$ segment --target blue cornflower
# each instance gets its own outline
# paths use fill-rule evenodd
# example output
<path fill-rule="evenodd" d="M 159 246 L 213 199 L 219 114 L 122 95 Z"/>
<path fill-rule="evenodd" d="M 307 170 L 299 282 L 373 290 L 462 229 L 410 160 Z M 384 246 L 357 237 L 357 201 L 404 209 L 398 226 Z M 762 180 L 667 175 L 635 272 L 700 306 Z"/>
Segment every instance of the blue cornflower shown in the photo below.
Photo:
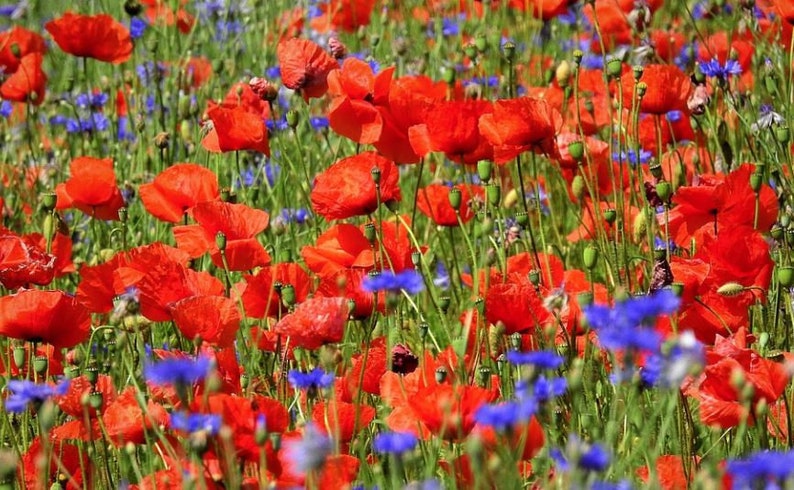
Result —
<path fill-rule="evenodd" d="M 590 305 L 584 309 L 585 316 L 590 325 L 597 330 L 600 342 L 605 348 L 613 350 L 624 349 L 638 349 L 656 351 L 661 341 L 660 335 L 652 329 L 642 328 L 645 324 L 661 315 L 674 313 L 680 305 L 680 298 L 668 290 L 662 290 L 654 294 L 630 298 L 616 303 L 611 307 L 604 305 Z"/>
<path fill-rule="evenodd" d="M 789 488 L 790 481 L 794 475 L 794 451 L 760 451 L 742 460 L 732 460 L 727 463 L 727 473 L 732 476 L 732 489 L 763 488 L 771 489 L 784 488 Z"/>
<path fill-rule="evenodd" d="M 318 367 L 306 373 L 295 370 L 291 370 L 288 374 L 288 382 L 296 389 L 316 389 L 329 387 L 334 384 L 335 376 L 331 373 L 327 373 Z"/>
<path fill-rule="evenodd" d="M 443 290 L 447 290 L 450 286 L 450 276 L 448 271 L 444 264 L 441 260 L 437 260 L 436 265 L 436 276 L 433 280 L 433 284 Z"/>
<path fill-rule="evenodd" d="M 0 103 L 0 116 L 7 118 L 10 116 L 13 110 L 13 106 L 10 101 L 4 100 Z"/>
<path fill-rule="evenodd" d="M 669 122 L 674 123 L 680 121 L 683 116 L 683 115 L 682 111 L 678 110 L 674 110 L 668 112 L 665 117 Z"/>
<path fill-rule="evenodd" d="M 412 433 L 392 432 L 380 433 L 375 437 L 372 444 L 374 451 L 383 454 L 403 454 L 413 450 L 417 446 L 418 440 L 416 436 Z"/>
<path fill-rule="evenodd" d="M 309 121 L 312 128 L 317 131 L 325 129 L 329 127 L 329 119 L 326 117 L 310 117 Z"/>
<path fill-rule="evenodd" d="M 693 368 L 702 367 L 705 363 L 705 352 L 703 344 L 699 342 L 691 331 L 681 333 L 673 342 L 666 353 L 656 352 L 646 357 L 645 362 L 640 374 L 642 381 L 648 385 L 655 385 L 672 388 L 678 388 L 687 376 L 692 374 Z"/>
<path fill-rule="evenodd" d="M 290 463 L 290 467 L 298 476 L 302 476 L 309 472 L 321 469 L 325 464 L 327 457 L 330 456 L 333 450 L 333 441 L 326 435 L 319 430 L 312 422 L 305 426 L 302 437 L 297 439 L 291 439 L 284 442 L 284 449 L 286 458 Z"/>
<path fill-rule="evenodd" d="M 182 412 L 174 412 L 170 414 L 170 423 L 172 429 L 190 433 L 204 431 L 211 435 L 216 435 L 220 430 L 222 423 L 221 415 L 213 414 L 188 413 Z"/>
<path fill-rule="evenodd" d="M 293 222 L 300 225 L 304 224 L 311 216 L 311 212 L 307 210 L 302 208 L 296 209 L 290 209 L 286 208 L 282 210 L 280 215 L 284 222 Z"/>
<path fill-rule="evenodd" d="M 530 419 L 537 409 L 537 404 L 530 400 L 520 400 L 518 401 L 510 401 L 497 404 L 487 404 L 480 407 L 475 414 L 475 419 L 477 423 L 491 427 L 498 432 L 504 432 L 508 429 L 513 427 Z"/>
<path fill-rule="evenodd" d="M 144 377 L 150 382 L 156 385 L 165 385 L 169 384 L 180 385 L 190 385 L 204 379 L 208 374 L 212 366 L 212 362 L 210 358 L 201 356 L 195 359 L 187 358 L 171 358 L 165 359 L 155 364 L 149 364 L 144 367 Z"/>
<path fill-rule="evenodd" d="M 562 365 L 564 361 L 563 357 L 551 351 L 543 351 L 521 352 L 513 350 L 509 350 L 506 355 L 507 360 L 512 364 L 523 365 L 532 365 L 539 368 L 546 369 L 556 369 Z"/>
<path fill-rule="evenodd" d="M 541 374 L 531 385 L 525 381 L 518 381 L 516 384 L 516 392 L 518 396 L 530 397 L 540 403 L 545 403 L 564 394 L 567 390 L 567 379 L 563 377 L 559 377 L 548 379 Z"/>
<path fill-rule="evenodd" d="M 640 164 L 645 164 L 649 162 L 653 155 L 651 152 L 640 148 L 639 158 L 636 151 L 630 149 L 630 150 L 618 153 L 613 153 L 613 160 L 619 163 L 627 161 L 630 165 L 635 166 L 639 163 Z"/>
<path fill-rule="evenodd" d="M 699 65 L 701 71 L 705 76 L 714 78 L 725 79 L 731 76 L 739 76 L 742 72 L 742 67 L 736 60 L 730 59 L 722 66 L 717 59 L 713 59 L 707 62 L 700 62 Z"/>
<path fill-rule="evenodd" d="M 424 289 L 424 283 L 421 275 L 414 270 L 409 269 L 399 273 L 395 273 L 391 271 L 383 271 L 377 275 L 365 277 L 361 285 L 361 289 L 366 292 L 388 291 L 397 292 L 404 290 L 410 294 L 416 295 Z"/>
<path fill-rule="evenodd" d="M 130 33 L 130 37 L 134 40 L 143 37 L 145 31 L 148 26 L 147 22 L 138 17 L 133 17 L 130 22 L 130 26 L 129 29 Z"/>
<path fill-rule="evenodd" d="M 272 79 L 280 78 L 280 67 L 278 66 L 273 66 L 265 69 L 265 74 L 267 78 Z"/>
<path fill-rule="evenodd" d="M 572 465 L 576 468 L 589 471 L 599 472 L 604 470 L 609 466 L 611 458 L 609 454 L 605 448 L 599 444 L 588 444 L 583 442 L 576 435 L 571 435 L 566 446 L 564 451 L 554 447 L 549 454 L 556 463 L 558 470 L 565 472 L 572 470 Z"/>
<path fill-rule="evenodd" d="M 15 413 L 23 413 L 31 403 L 37 404 L 45 401 L 54 396 L 63 395 L 68 391 L 69 385 L 69 380 L 67 379 L 55 386 L 47 384 L 37 384 L 31 381 L 21 380 L 13 380 L 9 381 L 6 387 L 10 394 L 5 402 L 5 408 L 8 412 Z"/>

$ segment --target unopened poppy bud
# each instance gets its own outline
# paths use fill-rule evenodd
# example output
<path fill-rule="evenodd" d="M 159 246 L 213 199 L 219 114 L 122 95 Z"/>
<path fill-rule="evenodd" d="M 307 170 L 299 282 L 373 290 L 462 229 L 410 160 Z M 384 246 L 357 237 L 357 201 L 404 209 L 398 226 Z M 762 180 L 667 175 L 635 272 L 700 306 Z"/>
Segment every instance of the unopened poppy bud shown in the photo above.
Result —
<path fill-rule="evenodd" d="M 497 184 L 488 184 L 486 187 L 486 193 L 488 204 L 494 207 L 499 206 L 501 199 L 501 187 Z"/>
<path fill-rule="evenodd" d="M 491 180 L 492 172 L 493 167 L 491 162 L 487 160 L 482 160 L 478 162 L 477 167 L 478 177 L 482 182 L 487 183 Z"/>
<path fill-rule="evenodd" d="M 155 147 L 161 150 L 168 148 L 170 140 L 170 134 L 167 132 L 160 132 L 155 136 L 154 141 Z"/>
<path fill-rule="evenodd" d="M 488 41 L 485 35 L 481 33 L 475 37 L 474 44 L 477 50 L 480 54 L 484 53 L 488 47 Z"/>
<path fill-rule="evenodd" d="M 635 82 L 639 82 L 642 77 L 644 72 L 644 68 L 640 65 L 635 65 L 633 68 L 633 73 Z"/>
<path fill-rule="evenodd" d="M 367 223 L 364 228 L 364 234 L 366 238 L 370 244 L 374 244 L 376 240 L 376 226 L 372 223 Z"/>
<path fill-rule="evenodd" d="M 299 113 L 295 110 L 289 110 L 285 116 L 286 121 L 288 125 L 291 129 L 295 129 L 299 122 Z"/>
<path fill-rule="evenodd" d="M 672 194 L 672 187 L 670 183 L 666 181 L 662 181 L 657 183 L 655 189 L 658 196 L 664 203 L 668 203 Z"/>
<path fill-rule="evenodd" d="M 787 144 L 790 140 L 790 130 L 788 126 L 782 125 L 775 128 L 774 132 L 775 138 L 779 143 L 783 144 Z"/>
<path fill-rule="evenodd" d="M 343 59 L 347 54 L 347 47 L 338 38 L 334 36 L 328 40 L 328 48 L 332 56 L 337 59 Z"/>
<path fill-rule="evenodd" d="M 457 212 L 461 208 L 462 194 L 460 188 L 453 188 L 449 190 L 448 199 L 451 207 Z"/>
<path fill-rule="evenodd" d="M 435 378 L 437 383 L 443 383 L 446 381 L 448 372 L 447 372 L 446 368 L 442 367 L 440 367 L 436 369 L 435 374 Z"/>
<path fill-rule="evenodd" d="M 225 251 L 227 243 L 227 239 L 225 234 L 224 233 L 219 231 L 216 235 L 215 239 L 218 250 L 222 252 Z"/>
<path fill-rule="evenodd" d="M 504 55 L 508 62 L 512 63 L 515 58 L 516 45 L 513 41 L 509 41 L 503 44 L 503 51 Z"/>
<path fill-rule="evenodd" d="M 582 50 L 578 49 L 577 49 L 573 51 L 573 59 L 575 64 L 576 62 L 576 65 L 580 65 L 582 61 L 584 54 Z"/>
<path fill-rule="evenodd" d="M 571 74 L 571 67 L 569 63 L 564 59 L 557 67 L 555 71 L 555 78 L 558 84 L 562 89 L 568 86 Z"/>
<path fill-rule="evenodd" d="M 749 181 L 751 189 L 756 193 L 760 191 L 763 180 L 763 175 L 759 172 L 755 172 L 750 175 Z"/>
<path fill-rule="evenodd" d="M 249 80 L 249 86 L 254 93 L 256 95 L 262 100 L 270 102 L 275 100 L 278 96 L 278 88 L 265 79 L 258 77 L 254 77 Z"/>
<path fill-rule="evenodd" d="M 126 0 L 123 7 L 126 13 L 131 17 L 138 16 L 142 12 L 143 8 L 142 4 L 137 0 Z"/>
<path fill-rule="evenodd" d="M 583 254 L 583 261 L 586 269 L 590 270 L 594 269 L 597 263 L 599 255 L 599 251 L 594 245 L 589 245 L 584 249 Z"/>
<path fill-rule="evenodd" d="M 379 186 L 381 179 L 381 169 L 378 167 L 373 167 L 370 171 L 371 176 L 374 183 L 375 183 L 376 187 Z"/>
<path fill-rule="evenodd" d="M 794 267 L 788 266 L 784 266 L 782 267 L 778 267 L 776 271 L 776 278 L 780 286 L 788 288 L 794 284 Z"/>
<path fill-rule="evenodd" d="M 743 292 L 745 288 L 742 284 L 735 282 L 727 282 L 721 286 L 717 289 L 717 293 L 721 295 L 726 297 L 730 297 L 735 296 Z"/>
<path fill-rule="evenodd" d="M 609 78 L 619 78 L 622 73 L 622 61 L 617 58 L 609 58 L 606 65 Z"/>
<path fill-rule="evenodd" d="M 35 356 L 33 364 L 34 370 L 37 374 L 42 375 L 47 371 L 48 365 L 48 358 L 45 356 Z"/>
<path fill-rule="evenodd" d="M 617 215 L 617 213 L 615 209 L 608 209 L 604 211 L 604 219 L 608 224 L 612 224 L 616 221 Z"/>
<path fill-rule="evenodd" d="M 582 175 L 577 174 L 574 178 L 571 184 L 571 189 L 572 193 L 578 201 L 582 201 L 585 193 L 586 187 L 584 179 Z"/>
<path fill-rule="evenodd" d="M 637 97 L 641 99 L 642 98 L 644 97 L 646 93 L 648 88 L 647 83 L 643 82 L 639 82 L 636 87 L 637 91 Z"/>
<path fill-rule="evenodd" d="M 647 231 L 647 223 L 648 225 L 647 213 L 641 212 L 636 215 L 632 224 L 632 237 L 634 242 L 637 243 L 641 242 Z"/>
<path fill-rule="evenodd" d="M 53 215 L 48 213 L 44 218 L 42 228 L 43 234 L 45 239 L 49 241 L 54 235 L 55 228 L 54 225 L 54 220 Z"/>

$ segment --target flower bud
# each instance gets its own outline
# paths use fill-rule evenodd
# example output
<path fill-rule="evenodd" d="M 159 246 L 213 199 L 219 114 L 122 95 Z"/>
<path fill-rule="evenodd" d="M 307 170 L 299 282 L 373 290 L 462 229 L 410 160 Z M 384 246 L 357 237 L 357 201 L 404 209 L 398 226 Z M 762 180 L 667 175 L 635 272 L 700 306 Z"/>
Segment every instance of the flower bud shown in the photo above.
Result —
<path fill-rule="evenodd" d="M 577 140 L 570 143 L 569 142 L 568 149 L 569 154 L 575 161 L 579 162 L 583 159 L 584 155 L 584 144 L 581 140 Z"/>
<path fill-rule="evenodd" d="M 794 284 L 794 267 L 788 266 L 779 266 L 776 271 L 776 278 L 780 286 L 788 288 Z"/>
<path fill-rule="evenodd" d="M 588 245 L 583 252 L 583 261 L 586 269 L 592 271 L 595 267 L 597 263 L 599 255 L 599 251 L 596 247 L 592 245 Z"/>
<path fill-rule="evenodd" d="M 295 110 L 290 110 L 285 114 L 286 121 L 289 127 L 294 130 L 297 126 L 300 120 L 299 113 Z"/>
<path fill-rule="evenodd" d="M 346 46 L 338 38 L 334 36 L 328 40 L 328 48 L 332 56 L 336 59 L 341 59 L 346 56 L 348 51 Z"/>
<path fill-rule="evenodd" d="M 54 210 L 57 202 L 57 197 L 55 193 L 48 192 L 41 195 L 42 208 L 48 212 Z"/>
<path fill-rule="evenodd" d="M 154 139 L 154 143 L 155 147 L 161 150 L 167 149 L 169 145 L 170 139 L 170 134 L 167 132 L 161 132 L 156 135 Z"/>
<path fill-rule="evenodd" d="M 274 101 L 278 96 L 278 90 L 275 85 L 263 78 L 257 77 L 252 77 L 249 82 L 249 86 L 256 95 L 262 100 L 270 102 Z"/>
<path fill-rule="evenodd" d="M 488 184 L 486 187 L 486 192 L 487 200 L 490 205 L 494 207 L 498 207 L 500 203 L 501 199 L 501 187 L 497 184 Z"/>
<path fill-rule="evenodd" d="M 742 284 L 735 282 L 727 282 L 721 286 L 717 289 L 717 293 L 721 295 L 726 297 L 730 297 L 735 296 L 743 292 L 745 288 Z"/>
<path fill-rule="evenodd" d="M 462 197 L 460 188 L 453 188 L 449 190 L 448 199 L 451 206 L 456 212 L 460 210 Z"/>
<path fill-rule="evenodd" d="M 485 34 L 480 33 L 475 37 L 474 44 L 477 50 L 480 54 L 484 53 L 488 47 L 488 41 Z"/>
<path fill-rule="evenodd" d="M 572 55 L 574 62 L 577 66 L 581 64 L 584 54 L 582 50 L 578 49 L 577 49 L 573 51 Z"/>
<path fill-rule="evenodd" d="M 666 181 L 661 181 L 656 184 L 655 190 L 658 196 L 664 203 L 668 203 L 672 194 L 672 187 L 670 183 Z"/>
<path fill-rule="evenodd" d="M 477 167 L 478 177 L 482 182 L 487 183 L 491 180 L 492 172 L 492 167 L 493 167 L 491 162 L 487 160 L 482 160 L 478 162 Z"/>
<path fill-rule="evenodd" d="M 564 59 L 557 67 L 555 71 L 555 78 L 558 84 L 562 88 L 566 88 L 569 84 L 571 73 L 571 67 L 569 63 Z"/>
<path fill-rule="evenodd" d="M 586 188 L 585 181 L 583 175 L 577 174 L 574 178 L 571 184 L 571 191 L 574 196 L 578 201 L 582 201 L 585 194 Z"/>
<path fill-rule="evenodd" d="M 751 189 L 756 193 L 760 191 L 763 181 L 763 175 L 759 172 L 755 172 L 750 175 L 749 181 Z"/>

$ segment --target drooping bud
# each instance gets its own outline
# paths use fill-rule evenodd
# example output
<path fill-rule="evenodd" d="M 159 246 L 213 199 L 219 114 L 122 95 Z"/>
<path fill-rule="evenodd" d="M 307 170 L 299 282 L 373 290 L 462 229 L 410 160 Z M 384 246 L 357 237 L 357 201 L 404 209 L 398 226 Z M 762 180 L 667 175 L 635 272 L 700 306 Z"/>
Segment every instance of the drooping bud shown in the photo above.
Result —
<path fill-rule="evenodd" d="M 270 102 L 275 100 L 278 96 L 278 88 L 265 79 L 258 77 L 252 77 L 249 82 L 249 86 L 254 93 L 262 100 Z"/>
<path fill-rule="evenodd" d="M 348 52 L 347 47 L 337 37 L 333 36 L 328 41 L 328 49 L 332 56 L 336 59 L 341 59 L 345 57 Z"/>

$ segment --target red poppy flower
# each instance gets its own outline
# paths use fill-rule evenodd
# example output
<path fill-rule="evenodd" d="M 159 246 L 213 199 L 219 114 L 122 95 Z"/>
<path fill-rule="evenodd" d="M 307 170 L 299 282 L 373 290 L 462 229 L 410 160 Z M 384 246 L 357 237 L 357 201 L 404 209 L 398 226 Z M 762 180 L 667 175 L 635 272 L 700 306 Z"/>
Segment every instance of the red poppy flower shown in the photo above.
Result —
<path fill-rule="evenodd" d="M 260 269 L 255 276 L 245 275 L 246 282 L 241 297 L 247 316 L 258 318 L 277 316 L 282 309 L 281 302 L 281 292 L 283 288 L 289 286 L 293 288 L 296 304 L 305 301 L 312 289 L 312 281 L 308 273 L 298 263 L 279 263 Z"/>
<path fill-rule="evenodd" d="M 60 396 L 56 399 L 59 408 L 66 414 L 72 417 L 81 419 L 85 417 L 95 418 L 103 412 L 109 404 L 115 400 L 116 396 L 116 391 L 111 377 L 104 374 L 99 374 L 94 383 L 90 382 L 85 374 L 71 380 L 67 391 L 64 395 Z M 96 408 L 87 407 L 83 402 L 83 397 L 91 393 L 93 390 L 102 394 L 102 402 L 100 406 Z M 96 437 L 101 437 L 101 432 L 93 436 Z"/>
<path fill-rule="evenodd" d="M 534 17 L 545 21 L 549 21 L 558 16 L 567 12 L 568 8 L 568 4 L 567 0 L 509 0 L 508 5 L 512 8 L 521 11 L 527 12 Z"/>
<path fill-rule="evenodd" d="M 460 206 L 456 213 L 449 200 L 451 187 L 441 184 L 432 184 L 420 189 L 417 199 L 417 209 L 432 220 L 437 226 L 459 227 L 458 216 L 461 222 L 466 223 L 474 217 L 474 212 L 471 207 L 471 200 L 476 199 L 484 200 L 484 189 L 480 186 L 472 186 L 459 184 L 453 188 L 460 190 Z"/>
<path fill-rule="evenodd" d="M 0 334 L 12 338 L 35 342 L 43 342 L 51 344 L 58 348 L 68 348 L 86 340 L 90 332 L 90 318 L 88 312 L 76 299 L 60 291 L 23 290 L 17 293 L 0 298 Z"/>
<path fill-rule="evenodd" d="M 372 406 L 345 402 L 338 399 L 332 399 L 327 402 L 321 402 L 314 405 L 312 412 L 312 419 L 321 431 L 327 433 L 335 439 L 343 443 L 349 443 L 356 435 L 370 424 L 376 415 L 376 410 Z"/>
<path fill-rule="evenodd" d="M 374 0 L 330 0 L 329 2 L 320 4 L 320 9 L 323 14 L 316 17 L 312 20 L 312 27 L 316 30 L 323 32 L 329 29 L 336 30 L 341 30 L 347 32 L 354 32 L 360 27 L 369 25 L 371 17 L 376 1 Z"/>
<path fill-rule="evenodd" d="M 184 217 L 186 212 L 199 203 L 217 200 L 219 196 L 218 179 L 214 172 L 202 166 L 190 163 L 178 163 L 161 172 L 151 183 L 143 184 L 139 187 L 139 195 L 147 211 L 160 220 L 173 223 L 179 223 Z"/>
<path fill-rule="evenodd" d="M 690 469 L 688 473 L 685 467 L 685 460 L 679 455 L 661 455 L 656 459 L 655 468 L 655 476 L 662 490 L 684 490 L 690 487 L 693 477 L 693 470 L 700 458 L 695 456 L 689 465 Z M 637 476 L 647 485 L 651 485 L 651 473 L 648 466 L 643 466 L 636 471 Z"/>
<path fill-rule="evenodd" d="M 212 76 L 213 72 L 212 62 L 208 58 L 201 56 L 198 57 L 191 57 L 185 65 L 184 71 L 186 74 L 186 78 L 183 82 L 185 86 L 193 89 L 197 89 L 204 85 Z"/>
<path fill-rule="evenodd" d="M 288 88 L 300 91 L 305 99 L 322 97 L 328 89 L 327 76 L 334 69 L 339 67 L 337 61 L 325 52 L 322 48 L 312 41 L 303 39 L 291 39 L 279 42 L 277 49 L 277 56 L 280 67 L 282 82 Z"/>
<path fill-rule="evenodd" d="M 181 299 L 171 305 L 171 313 L 175 324 L 180 331 L 187 339 L 192 340 L 198 338 L 210 344 L 220 347 L 230 347 L 234 341 L 241 320 L 237 305 L 234 300 L 222 296 L 212 295 L 199 295 Z"/>
<path fill-rule="evenodd" d="M 513 427 L 508 437 L 509 443 L 514 450 L 521 450 L 521 458 L 525 461 L 529 461 L 543 448 L 545 441 L 545 436 L 543 428 L 536 418 L 533 416 L 528 423 L 520 423 Z M 487 427 L 476 426 L 473 432 L 477 437 L 481 438 L 486 446 L 490 450 L 498 450 L 499 447 L 504 444 L 504 439 L 498 436 L 492 427 Z"/>
<path fill-rule="evenodd" d="M 270 154 L 267 129 L 261 116 L 255 115 L 241 107 L 228 108 L 221 106 L 215 106 L 208 110 L 207 115 L 212 122 L 212 128 L 202 141 L 202 146 L 210 152 L 222 152 L 247 150 L 259 152 L 269 156 Z"/>
<path fill-rule="evenodd" d="M 514 333 L 527 333 L 544 324 L 549 319 L 550 314 L 545 308 L 542 300 L 538 295 L 534 286 L 525 280 L 518 284 L 513 283 L 497 284 L 492 284 L 488 290 L 485 302 L 485 315 L 488 321 L 493 324 L 500 322 L 505 326 L 505 334 L 510 335 Z"/>
<path fill-rule="evenodd" d="M 198 204 L 193 208 L 193 217 L 199 223 L 195 225 L 176 226 L 173 230 L 178 247 L 186 251 L 193 257 L 198 257 L 209 251 L 215 265 L 222 268 L 227 266 L 233 271 L 249 270 L 255 267 L 269 265 L 270 257 L 256 236 L 267 228 L 270 216 L 264 211 L 252 208 L 242 204 L 235 204 L 219 201 L 211 201 Z M 226 266 L 219 250 L 217 237 L 220 232 L 225 236 L 225 252 Z"/>
<path fill-rule="evenodd" d="M 522 97 L 517 99 L 497 100 L 493 106 L 493 112 L 484 114 L 479 119 L 479 130 L 494 147 L 494 162 L 499 163 L 504 163 L 527 151 L 538 150 L 553 157 L 558 155 L 555 137 L 562 124 L 562 119 L 558 112 L 549 105 L 545 100 L 528 97 Z"/>
<path fill-rule="evenodd" d="M 774 6 L 780 16 L 788 23 L 794 25 L 794 4 L 788 0 L 771 0 L 771 2 Z"/>
<path fill-rule="evenodd" d="M 141 4 L 146 7 L 146 16 L 150 24 L 163 24 L 167 26 L 171 26 L 175 24 L 180 32 L 184 34 L 189 34 L 195 23 L 194 17 L 182 8 L 179 8 L 175 11 L 172 7 L 172 2 L 169 0 L 141 0 Z M 179 5 L 185 5 L 188 0 L 180 0 Z"/>
<path fill-rule="evenodd" d="M 374 254 L 372 246 L 358 227 L 348 224 L 338 224 L 331 227 L 317 239 L 315 246 L 304 246 L 301 251 L 301 255 L 309 269 L 320 276 L 332 276 L 347 268 L 362 268 L 368 270 L 374 267 Z"/>
<path fill-rule="evenodd" d="M 219 105 L 225 108 L 230 109 L 241 107 L 247 111 L 260 117 L 265 120 L 270 119 L 270 107 L 269 103 L 256 94 L 248 83 L 236 83 L 230 87 L 222 101 L 218 104 L 210 101 L 208 106 L 211 108 L 215 105 Z"/>
<path fill-rule="evenodd" d="M 686 103 L 693 89 L 692 81 L 681 69 L 674 65 L 667 65 L 651 64 L 645 66 L 641 82 L 646 83 L 647 89 L 640 103 L 640 112 L 661 115 L 677 110 L 688 112 Z M 623 95 L 626 107 L 632 106 L 635 87 L 632 81 L 631 68 L 625 67 L 624 72 Z"/>
<path fill-rule="evenodd" d="M 430 432 L 446 440 L 459 441 L 463 439 L 471 432 L 475 425 L 474 415 L 481 406 L 494 400 L 496 393 L 480 387 L 465 385 L 436 384 L 419 389 L 417 394 L 408 400 L 408 404 L 413 410 L 414 416 L 424 424 Z"/>
<path fill-rule="evenodd" d="M 293 312 L 285 316 L 276 324 L 274 331 L 283 336 L 288 337 L 291 345 L 311 350 L 318 348 L 325 344 L 340 342 L 344 335 L 344 329 L 347 322 L 349 311 L 347 301 L 342 298 L 312 298 L 297 306 Z"/>
<path fill-rule="evenodd" d="M 23 27 L 16 25 L 0 34 L 0 69 L 6 74 L 16 72 L 20 64 L 20 60 L 29 54 L 35 53 L 46 54 L 46 45 L 43 37 L 37 33 L 28 30 Z"/>
<path fill-rule="evenodd" d="M 491 102 L 482 100 L 466 100 L 464 101 L 447 101 L 437 102 L 426 113 L 422 124 L 411 127 L 408 132 L 410 143 L 417 155 L 424 156 L 433 151 L 443 152 L 448 159 L 459 163 L 474 164 L 481 160 L 489 160 L 493 158 L 494 150 L 487 138 L 480 132 L 479 121 L 482 115 L 493 112 L 493 106 Z"/>
<path fill-rule="evenodd" d="M 693 237 L 700 244 L 706 235 L 719 234 L 721 229 L 733 227 L 753 227 L 755 218 L 755 205 L 756 195 L 750 186 L 750 177 L 755 170 L 752 164 L 744 164 L 726 177 L 715 175 L 699 175 L 697 185 L 678 187 L 672 199 L 673 207 L 669 214 L 669 227 L 672 237 L 677 244 L 686 246 Z M 777 219 L 778 205 L 774 191 L 764 183 L 759 192 L 759 208 L 757 226 L 758 231 L 768 231 Z"/>
<path fill-rule="evenodd" d="M 149 399 L 146 405 L 145 410 L 141 408 L 137 396 L 137 389 L 129 385 L 115 400 L 107 405 L 102 414 L 105 431 L 110 438 L 119 448 L 131 442 L 135 444 L 146 444 L 145 433 L 155 427 L 164 426 L 169 422 L 169 415 L 162 406 Z"/>
<path fill-rule="evenodd" d="M 425 113 L 432 107 L 435 102 L 445 100 L 447 92 L 447 85 L 443 82 L 436 82 L 425 76 L 406 76 L 392 81 L 389 93 L 388 106 L 378 106 L 382 121 L 381 133 L 374 146 L 380 153 L 398 163 L 416 163 L 421 159 L 410 145 L 408 133 L 410 127 L 423 123 Z"/>
<path fill-rule="evenodd" d="M 45 24 L 45 28 L 63 51 L 74 56 L 91 58 L 116 64 L 125 62 L 130 58 L 133 48 L 129 30 L 123 25 L 107 14 L 90 15 L 83 15 L 66 12 L 63 16 Z"/>
<path fill-rule="evenodd" d="M 344 388 L 351 400 L 356 398 L 360 390 L 373 395 L 380 395 L 380 379 L 387 371 L 389 358 L 393 355 L 387 351 L 386 341 L 385 337 L 380 337 L 372 340 L 367 351 L 367 346 L 362 346 L 359 353 L 353 355 L 351 368 L 346 372 L 344 380 L 345 384 Z"/>
<path fill-rule="evenodd" d="M 60 441 L 51 441 L 48 445 L 43 444 L 40 437 L 36 436 L 21 458 L 20 464 L 17 469 L 18 480 L 21 488 L 36 490 L 43 490 L 49 488 L 53 482 L 58 480 L 60 475 L 66 477 L 66 481 L 61 485 L 67 489 L 72 490 L 84 488 L 82 469 L 90 467 L 90 461 L 85 451 L 75 445 Z M 92 486 L 90 479 L 86 486 Z"/>
<path fill-rule="evenodd" d="M 116 177 L 113 167 L 113 160 L 109 158 L 101 159 L 90 157 L 77 157 L 70 164 L 70 177 L 65 183 L 59 184 L 56 188 L 57 200 L 56 209 L 67 209 L 73 207 L 94 218 L 105 220 L 119 220 L 118 211 L 125 203 L 116 182 Z"/>
<path fill-rule="evenodd" d="M 317 176 L 311 194 L 311 201 L 313 210 L 328 220 L 340 219 L 369 214 L 375 211 L 380 203 L 402 200 L 398 183 L 399 173 L 394 163 L 374 152 L 366 152 L 339 160 Z M 380 170 L 380 179 L 378 187 L 373 179 L 372 171 L 375 167 Z"/>
<path fill-rule="evenodd" d="M 379 139 L 383 123 L 381 115 L 377 107 L 387 104 L 391 80 L 395 67 L 389 67 L 375 75 L 369 64 L 356 58 L 348 57 L 340 68 L 330 72 L 327 79 L 329 93 L 334 97 L 328 111 L 330 127 L 339 134 L 361 144 L 371 144 Z"/>
<path fill-rule="evenodd" d="M 0 95 L 4 99 L 17 102 L 28 102 L 38 106 L 44 101 L 47 80 L 47 76 L 42 69 L 43 54 L 35 52 L 21 58 L 16 70 L 4 81 L 0 87 Z"/>
<path fill-rule="evenodd" d="M 41 248 L 16 235 L 10 231 L 0 227 L 0 283 L 6 288 L 11 290 L 32 284 L 41 285 L 47 285 L 52 281 L 55 275 L 55 256 L 47 253 Z"/>

